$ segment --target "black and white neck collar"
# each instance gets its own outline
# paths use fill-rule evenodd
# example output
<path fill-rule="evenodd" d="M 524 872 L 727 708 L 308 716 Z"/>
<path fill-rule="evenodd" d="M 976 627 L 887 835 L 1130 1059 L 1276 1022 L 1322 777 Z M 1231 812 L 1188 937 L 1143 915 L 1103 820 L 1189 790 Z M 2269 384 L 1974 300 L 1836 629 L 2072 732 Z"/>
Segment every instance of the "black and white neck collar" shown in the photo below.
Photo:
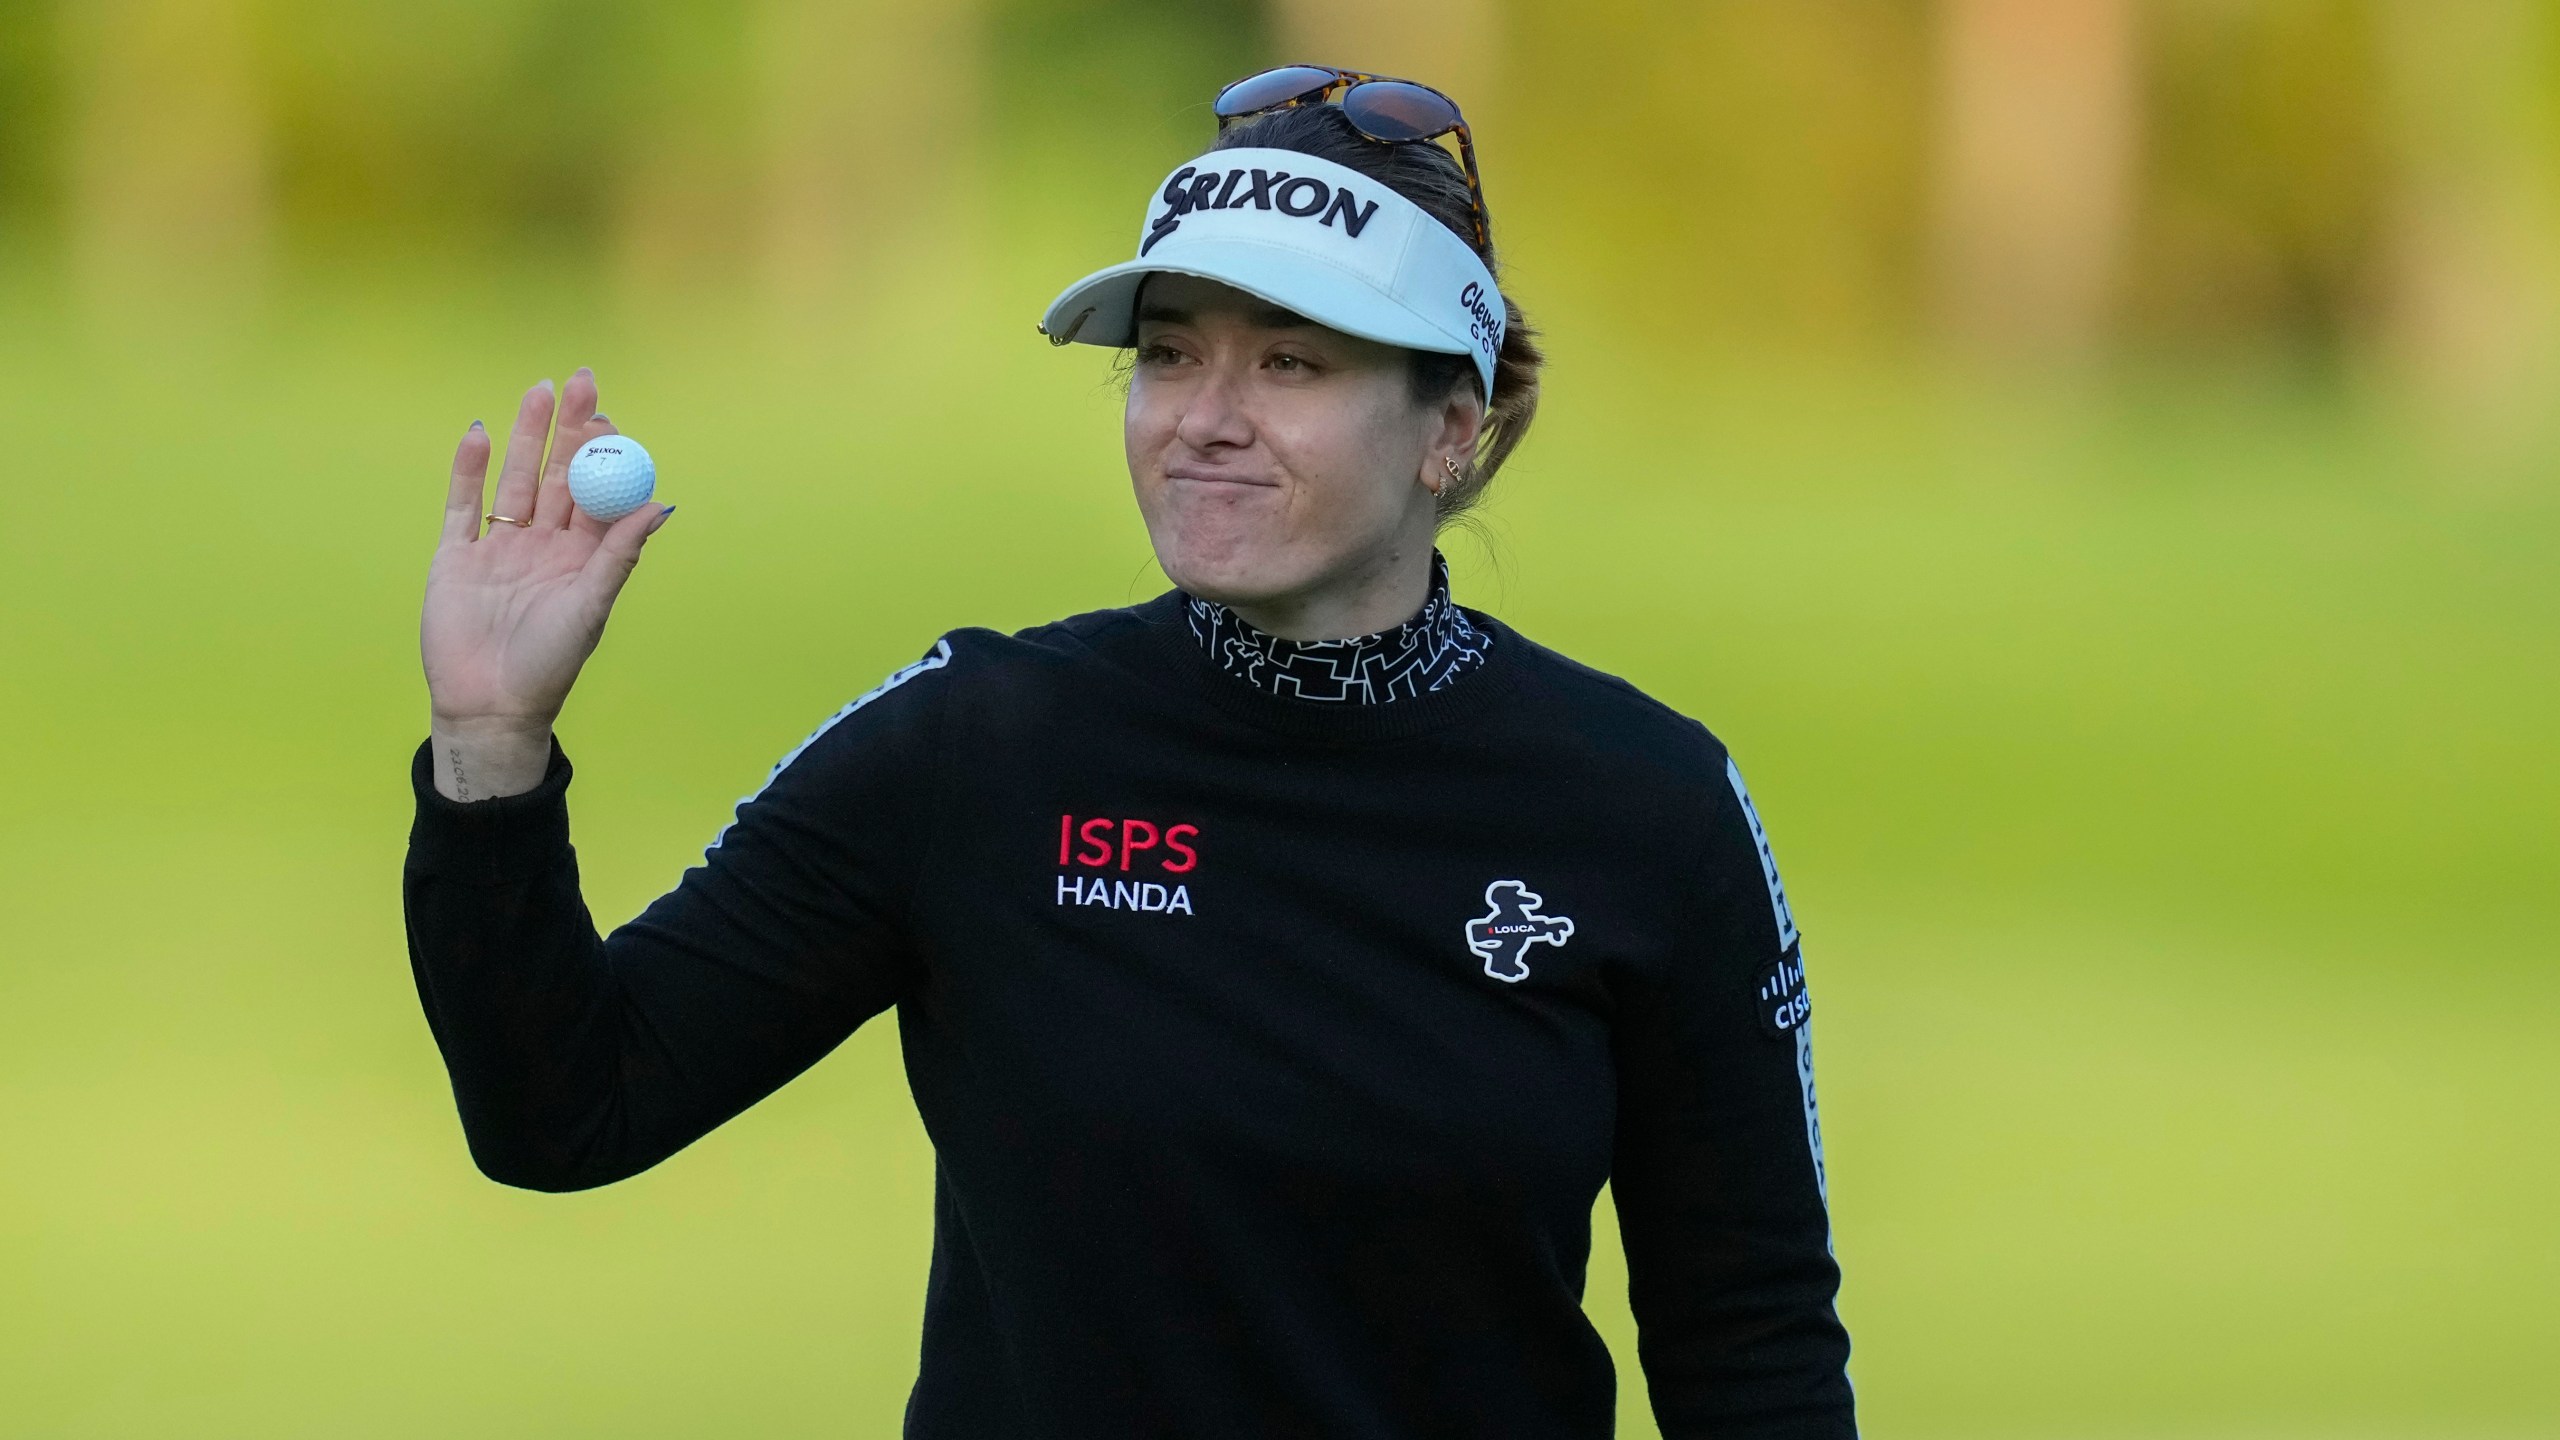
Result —
<path fill-rule="evenodd" d="M 1306 700 L 1376 704 L 1441 690 L 1484 662 L 1492 641 L 1491 633 L 1473 624 L 1451 598 L 1446 558 L 1434 547 L 1430 594 L 1415 616 L 1390 629 L 1355 637 L 1306 641 L 1290 640 L 1256 629 L 1223 604 L 1182 592 L 1185 613 L 1193 636 L 1223 672 L 1268 693 Z"/>

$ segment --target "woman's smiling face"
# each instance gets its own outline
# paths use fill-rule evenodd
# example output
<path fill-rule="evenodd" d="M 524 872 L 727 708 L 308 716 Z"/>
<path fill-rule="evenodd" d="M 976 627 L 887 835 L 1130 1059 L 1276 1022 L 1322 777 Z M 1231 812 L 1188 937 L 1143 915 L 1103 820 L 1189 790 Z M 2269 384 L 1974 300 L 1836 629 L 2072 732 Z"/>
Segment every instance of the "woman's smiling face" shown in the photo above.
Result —
<path fill-rule="evenodd" d="M 1332 330 L 1219 281 L 1158 271 L 1141 287 L 1135 357 L 1123 429 L 1129 470 L 1156 555 L 1169 578 L 1190 593 L 1236 606 L 1296 610 L 1317 592 L 1360 587 L 1432 541 L 1434 498 L 1422 481 L 1460 432 L 1471 443 L 1478 413 L 1471 387 L 1446 406 L 1412 401 L 1406 350 Z"/>

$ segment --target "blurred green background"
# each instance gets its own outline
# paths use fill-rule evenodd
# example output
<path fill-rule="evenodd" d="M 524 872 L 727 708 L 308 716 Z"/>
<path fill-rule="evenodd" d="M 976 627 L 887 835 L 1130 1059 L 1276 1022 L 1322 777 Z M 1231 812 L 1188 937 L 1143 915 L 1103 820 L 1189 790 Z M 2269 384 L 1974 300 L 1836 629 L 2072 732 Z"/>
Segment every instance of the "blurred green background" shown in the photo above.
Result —
<path fill-rule="evenodd" d="M 1206 142 L 1215 86 L 1264 62 L 1313 58 L 1441 83 L 1474 118 L 1510 289 L 1550 344 L 1545 410 L 1477 526 L 1447 538 L 1461 598 L 1708 721 L 1746 764 L 1809 935 L 1837 1233 L 1863 1418 L 1875 1436 L 2498 1437 L 2560 1433 L 2560 995 L 2554 635 L 2560 635 L 2560 9 L 2528 0 L 1416 0 L 972 0 L 923 6 L 786 0 L 7 0 L 0 14 L 0 984 L 0 1435 L 41 1436 L 890 1435 L 915 1368 L 932 1173 L 885 1018 L 787 1089 L 652 1173 L 575 1197 L 506 1191 L 471 1169 L 405 963 L 397 886 L 424 703 L 413 630 L 452 441 L 538 378 L 593 364 L 610 414 L 652 445 L 684 518 L 657 538 L 562 723 L 590 904 L 611 925 L 669 886 L 777 754 L 948 626 L 1018 627 L 1160 591 L 1121 460 L 1108 353 L 1041 344 L 1032 320 L 1067 279 L 1128 252 L 1146 185 Z M 1620 1359 L 1623 1434 L 1652 1435 L 1604 1200 L 1588 1304 Z"/>

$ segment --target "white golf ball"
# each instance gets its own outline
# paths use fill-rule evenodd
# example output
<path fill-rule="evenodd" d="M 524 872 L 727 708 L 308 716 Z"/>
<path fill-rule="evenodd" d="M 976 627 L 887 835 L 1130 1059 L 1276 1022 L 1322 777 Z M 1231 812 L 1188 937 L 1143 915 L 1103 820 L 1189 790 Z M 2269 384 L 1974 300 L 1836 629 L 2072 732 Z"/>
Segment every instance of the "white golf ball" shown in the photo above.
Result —
<path fill-rule="evenodd" d="M 586 442 L 573 457 L 568 472 L 568 486 L 577 506 L 599 521 L 610 523 L 634 511 L 650 499 L 654 491 L 655 465 L 645 448 L 625 435 L 605 435 Z"/>

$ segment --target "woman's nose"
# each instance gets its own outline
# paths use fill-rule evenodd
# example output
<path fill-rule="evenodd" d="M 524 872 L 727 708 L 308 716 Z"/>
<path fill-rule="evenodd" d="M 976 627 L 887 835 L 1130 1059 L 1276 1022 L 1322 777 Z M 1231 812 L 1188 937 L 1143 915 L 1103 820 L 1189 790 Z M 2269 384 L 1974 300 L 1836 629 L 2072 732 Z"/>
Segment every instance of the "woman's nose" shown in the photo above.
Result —
<path fill-rule="evenodd" d="M 1204 450 L 1218 444 L 1250 446 L 1254 435 L 1244 403 L 1242 379 L 1226 365 L 1211 365 L 1199 384 L 1192 387 L 1177 427 L 1177 437 L 1192 448 Z"/>

